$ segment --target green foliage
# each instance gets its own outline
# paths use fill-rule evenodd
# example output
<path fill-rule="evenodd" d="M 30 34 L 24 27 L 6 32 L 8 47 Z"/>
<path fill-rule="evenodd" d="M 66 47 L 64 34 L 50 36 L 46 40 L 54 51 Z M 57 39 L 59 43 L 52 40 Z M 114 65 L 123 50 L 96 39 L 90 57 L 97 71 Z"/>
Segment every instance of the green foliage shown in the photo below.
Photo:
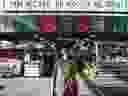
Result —
<path fill-rule="evenodd" d="M 94 64 L 65 64 L 64 67 L 64 79 L 67 80 L 94 80 L 96 77 L 96 65 Z"/>

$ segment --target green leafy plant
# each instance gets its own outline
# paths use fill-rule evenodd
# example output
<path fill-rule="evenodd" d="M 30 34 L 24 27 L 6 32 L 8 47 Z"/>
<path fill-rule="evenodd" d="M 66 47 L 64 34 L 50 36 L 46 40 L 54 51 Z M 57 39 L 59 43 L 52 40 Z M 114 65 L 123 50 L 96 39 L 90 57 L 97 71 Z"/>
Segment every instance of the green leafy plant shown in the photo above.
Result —
<path fill-rule="evenodd" d="M 95 80 L 96 76 L 96 65 L 94 64 L 65 64 L 64 67 L 64 79 L 67 80 Z"/>

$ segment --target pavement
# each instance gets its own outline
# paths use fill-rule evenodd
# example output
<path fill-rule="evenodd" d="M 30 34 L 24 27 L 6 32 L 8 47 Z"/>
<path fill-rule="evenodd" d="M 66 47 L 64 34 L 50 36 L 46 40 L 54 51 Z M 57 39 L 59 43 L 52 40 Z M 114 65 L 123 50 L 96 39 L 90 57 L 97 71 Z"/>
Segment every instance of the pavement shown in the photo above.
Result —
<path fill-rule="evenodd" d="M 8 80 L 6 79 L 1 80 L 3 79 L 0 80 L 0 85 L 4 85 L 5 87 L 6 88 L 0 91 L 0 96 L 51 96 L 52 92 L 51 93 L 52 89 L 52 87 L 51 89 L 53 83 L 51 82 L 54 81 L 50 78 L 46 78 L 36 79 L 28 78 L 30 79 L 26 78 L 25 79 L 23 78 L 14 78 L 16 79 L 12 79 Z"/>

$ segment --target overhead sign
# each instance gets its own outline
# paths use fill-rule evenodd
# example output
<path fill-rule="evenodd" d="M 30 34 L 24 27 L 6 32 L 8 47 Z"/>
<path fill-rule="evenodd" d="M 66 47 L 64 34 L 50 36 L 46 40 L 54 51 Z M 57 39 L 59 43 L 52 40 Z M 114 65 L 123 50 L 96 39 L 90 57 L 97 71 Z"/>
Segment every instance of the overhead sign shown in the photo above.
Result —
<path fill-rule="evenodd" d="M 56 11 L 61 11 L 71 13 L 71 11 L 76 11 L 80 13 L 80 12 L 85 13 L 91 14 L 94 13 L 102 14 L 104 13 L 111 14 L 115 12 L 117 13 L 117 12 L 121 13 L 122 12 L 125 14 L 124 12 L 128 12 L 128 1 L 126 0 L 0 0 L 0 11 L 9 11 L 13 12 L 16 11 L 20 11 L 18 12 L 22 11 L 22 13 L 25 12 L 29 11 L 30 12 L 35 11 L 32 13 L 36 12 L 35 13 L 47 11 L 47 13 L 54 13 Z"/>

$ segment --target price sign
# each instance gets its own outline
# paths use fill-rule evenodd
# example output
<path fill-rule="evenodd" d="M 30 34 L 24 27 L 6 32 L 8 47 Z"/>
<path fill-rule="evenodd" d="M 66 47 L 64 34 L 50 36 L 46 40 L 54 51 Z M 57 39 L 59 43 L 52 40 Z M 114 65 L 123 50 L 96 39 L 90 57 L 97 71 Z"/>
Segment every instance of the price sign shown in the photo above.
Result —
<path fill-rule="evenodd" d="M 47 11 L 55 10 L 54 11 L 59 10 L 63 10 L 63 9 L 68 11 L 75 10 L 73 11 L 77 10 L 82 11 L 80 10 L 87 11 L 95 11 L 95 8 L 99 10 L 97 11 L 102 10 L 104 10 L 104 8 L 109 8 L 113 7 L 109 5 L 111 5 L 111 2 L 109 1 L 106 2 L 106 0 L 90 0 L 92 1 L 88 0 L 2 0 L 0 1 L 1 5 L 3 5 L 0 9 L 3 10 L 31 10 L 29 11 L 38 10 L 36 11 L 40 10 L 42 11 L 46 9 L 47 7 Z"/>
<path fill-rule="evenodd" d="M 26 12 L 29 11 L 36 11 L 37 14 L 40 11 L 44 12 L 45 11 L 54 13 L 56 11 L 66 11 L 64 12 L 71 11 L 75 11 L 79 12 L 77 11 L 84 13 L 88 13 L 89 15 L 89 12 L 97 14 L 96 13 L 98 12 L 99 14 L 103 13 L 104 14 L 111 14 L 111 16 L 113 12 L 128 12 L 128 0 L 117 0 L 119 1 L 115 0 L 0 0 L 0 11 L 23 11 L 21 12 L 26 11 Z"/>

